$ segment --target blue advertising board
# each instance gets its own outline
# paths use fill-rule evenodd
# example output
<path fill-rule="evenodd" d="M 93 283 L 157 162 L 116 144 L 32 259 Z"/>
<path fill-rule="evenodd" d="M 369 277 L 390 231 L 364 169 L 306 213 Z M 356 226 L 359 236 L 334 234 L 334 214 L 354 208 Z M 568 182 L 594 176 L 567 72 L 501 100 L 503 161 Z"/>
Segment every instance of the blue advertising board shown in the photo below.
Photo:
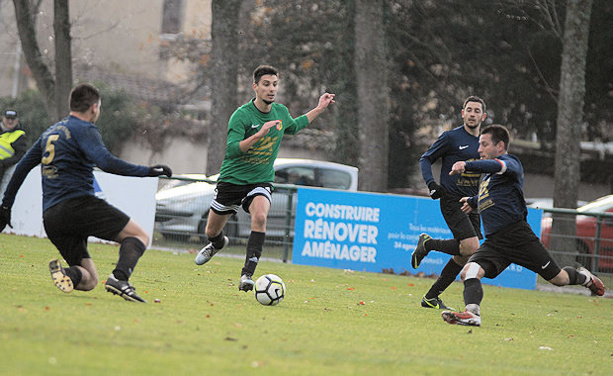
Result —
<path fill-rule="evenodd" d="M 319 189 L 299 188 L 297 202 L 292 262 L 298 264 L 376 272 L 391 270 L 398 274 L 408 271 L 413 274 L 422 272 L 427 275 L 439 273 L 451 256 L 436 251 L 430 252 L 417 270 L 411 267 L 410 258 L 420 234 L 425 232 L 436 238 L 453 238 L 440 212 L 439 203 L 428 198 L 372 193 L 338 191 Z M 513 264 L 499 276 L 493 280 L 484 278 L 482 283 L 506 287 L 532 289 L 536 288 L 536 273 Z M 536 233 L 540 234 L 540 222 L 542 211 L 529 209 L 528 221 Z"/>

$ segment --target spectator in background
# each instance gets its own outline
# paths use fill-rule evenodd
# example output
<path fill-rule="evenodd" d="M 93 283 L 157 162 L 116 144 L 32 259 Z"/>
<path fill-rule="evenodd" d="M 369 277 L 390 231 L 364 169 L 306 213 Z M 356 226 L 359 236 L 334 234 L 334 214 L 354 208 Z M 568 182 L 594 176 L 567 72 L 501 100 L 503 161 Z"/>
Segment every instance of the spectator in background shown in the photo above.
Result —
<path fill-rule="evenodd" d="M 3 113 L 2 122 L 0 126 L 0 195 L 3 193 L 14 169 L 14 165 L 24 156 L 27 150 L 27 138 L 24 130 L 20 123 L 16 110 L 9 109 Z"/>

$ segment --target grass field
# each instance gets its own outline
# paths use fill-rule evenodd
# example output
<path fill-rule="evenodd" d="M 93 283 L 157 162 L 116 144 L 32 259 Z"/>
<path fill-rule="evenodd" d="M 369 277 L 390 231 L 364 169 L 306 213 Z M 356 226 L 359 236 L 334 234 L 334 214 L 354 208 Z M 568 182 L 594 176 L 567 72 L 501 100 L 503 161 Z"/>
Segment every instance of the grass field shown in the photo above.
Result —
<path fill-rule="evenodd" d="M 5 375 L 291 375 L 440 375 L 445 374 L 524 375 L 612 375 L 613 369 L 613 299 L 537 291 L 518 290 L 484 286 L 485 298 L 482 307 L 483 326 L 476 328 L 447 325 L 438 311 L 420 308 L 420 298 L 432 283 L 431 279 L 303 266 L 265 261 L 260 263 L 257 274 L 274 273 L 284 278 L 288 291 L 285 300 L 275 308 L 257 304 L 252 294 L 237 291 L 237 282 L 242 259 L 216 256 L 209 264 L 198 267 L 193 263 L 194 254 L 147 250 L 130 281 L 149 304 L 130 303 L 105 291 L 102 282 L 113 268 L 118 247 L 94 244 L 89 248 L 101 276 L 101 285 L 92 291 L 64 294 L 53 286 L 47 267 L 49 260 L 59 255 L 48 240 L 1 234 L 0 241 L 0 374 Z M 462 307 L 462 284 L 454 283 L 443 296 L 445 302 L 457 308 Z"/>

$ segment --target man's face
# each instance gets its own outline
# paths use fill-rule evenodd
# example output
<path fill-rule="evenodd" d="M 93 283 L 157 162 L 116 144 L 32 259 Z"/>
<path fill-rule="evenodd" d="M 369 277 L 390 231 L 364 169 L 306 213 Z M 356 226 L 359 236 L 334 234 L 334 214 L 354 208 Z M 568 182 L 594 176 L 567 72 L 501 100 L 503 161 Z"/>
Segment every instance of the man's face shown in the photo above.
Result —
<path fill-rule="evenodd" d="M 267 104 L 271 104 L 275 101 L 276 95 L 278 88 L 278 77 L 275 75 L 263 75 L 260 80 L 257 84 L 253 83 L 253 88 L 256 95 L 256 99 L 259 98 Z"/>
<path fill-rule="evenodd" d="M 478 151 L 481 159 L 492 159 L 496 158 L 504 153 L 504 143 L 501 141 L 496 144 L 494 144 L 489 133 L 481 134 L 479 141 L 479 146 Z"/>
<path fill-rule="evenodd" d="M 9 117 L 3 116 L 3 124 L 5 129 L 10 130 L 14 129 L 18 123 L 18 118 L 14 117 Z"/>
<path fill-rule="evenodd" d="M 480 102 L 467 102 L 465 107 L 462 111 L 462 115 L 465 125 L 472 129 L 479 127 L 482 122 L 486 117 L 486 113 L 483 112 L 482 106 Z"/>

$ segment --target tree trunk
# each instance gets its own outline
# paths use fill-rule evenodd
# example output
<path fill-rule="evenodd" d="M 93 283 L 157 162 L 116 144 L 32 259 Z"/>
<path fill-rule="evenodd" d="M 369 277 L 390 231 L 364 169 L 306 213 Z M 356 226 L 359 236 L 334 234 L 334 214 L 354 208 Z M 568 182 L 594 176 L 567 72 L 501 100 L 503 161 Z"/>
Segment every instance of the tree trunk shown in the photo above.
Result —
<path fill-rule="evenodd" d="M 55 69 L 56 73 L 55 98 L 55 105 L 57 118 L 52 118 L 51 121 L 57 121 L 68 115 L 69 109 L 68 105 L 70 92 L 72 88 L 73 81 L 72 74 L 72 66 L 71 45 L 69 7 L 68 0 L 54 0 L 54 23 L 55 45 Z"/>
<path fill-rule="evenodd" d="M 389 131 L 388 127 L 389 109 L 388 97 L 390 92 L 386 81 L 387 73 L 387 59 L 386 55 L 383 12 L 384 4 L 383 0 L 356 0 L 355 20 L 356 45 L 355 50 L 355 63 L 358 103 L 358 127 L 360 134 L 360 153 L 359 157 L 360 179 L 360 189 L 368 191 L 381 192 L 387 190 L 388 174 L 388 165 Z"/>
<path fill-rule="evenodd" d="M 213 69 L 212 83 L 213 101 L 212 118 L 208 138 L 209 144 L 207 156 L 206 173 L 208 175 L 219 172 L 224 157 L 227 138 L 227 126 L 230 116 L 237 107 L 237 93 L 238 41 L 237 30 L 241 0 L 212 0 L 212 55 Z"/>
<path fill-rule="evenodd" d="M 576 207 L 580 177 L 580 147 L 585 91 L 585 73 L 592 0 L 568 0 L 564 33 L 560 85 L 560 94 L 558 100 L 554 201 L 555 207 Z M 564 234 L 552 239 L 551 248 L 556 251 L 569 252 L 558 259 L 562 265 L 574 264 L 575 259 L 572 253 L 576 252 L 577 247 L 575 238 L 576 230 L 574 217 L 554 215 L 552 234 Z"/>
<path fill-rule="evenodd" d="M 359 130 L 356 126 L 358 122 L 357 87 L 356 87 L 355 66 L 348 66 L 346 62 L 354 60 L 355 55 L 355 5 L 354 1 L 346 1 L 343 6 L 347 9 L 347 14 L 354 15 L 354 17 L 347 17 L 338 27 L 343 28 L 344 43 L 338 43 L 337 47 L 331 57 L 332 62 L 329 76 L 334 78 L 331 83 L 332 91 L 339 96 L 334 107 L 335 122 L 336 128 L 334 146 L 326 155 L 330 160 L 354 166 L 358 166 L 360 162 L 359 158 L 360 150 Z"/>
<path fill-rule="evenodd" d="M 21 42 L 25 59 L 33 75 L 44 101 L 45 107 L 50 118 L 54 119 L 58 118 L 54 100 L 54 79 L 52 73 L 43 61 L 39 46 L 36 39 L 36 31 L 32 14 L 29 0 L 13 0 L 19 37 Z"/>

